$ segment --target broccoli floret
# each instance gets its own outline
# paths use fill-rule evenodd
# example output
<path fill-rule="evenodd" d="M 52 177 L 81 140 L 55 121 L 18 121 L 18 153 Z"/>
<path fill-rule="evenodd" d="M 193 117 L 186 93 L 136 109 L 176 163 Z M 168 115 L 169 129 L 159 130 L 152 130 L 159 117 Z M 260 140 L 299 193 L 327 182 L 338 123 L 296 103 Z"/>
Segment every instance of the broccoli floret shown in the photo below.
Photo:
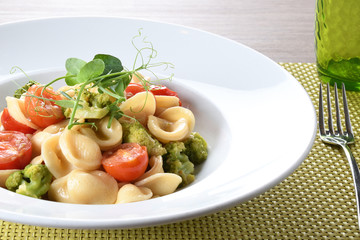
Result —
<path fill-rule="evenodd" d="M 7 189 L 23 195 L 29 196 L 35 198 L 39 198 L 43 195 L 49 190 L 52 178 L 52 175 L 46 166 L 41 164 L 29 164 L 22 170 L 17 171 L 11 174 L 7 179 L 5 183 Z"/>
<path fill-rule="evenodd" d="M 14 92 L 14 97 L 16 98 L 20 98 L 31 86 L 36 84 L 39 85 L 39 83 L 35 81 L 31 80 L 29 82 L 22 87 L 18 89 Z"/>
<path fill-rule="evenodd" d="M 91 106 L 97 107 L 98 108 L 102 108 L 106 107 L 112 103 L 109 95 L 104 93 L 99 93 L 97 94 L 93 94 L 91 100 Z"/>
<path fill-rule="evenodd" d="M 81 107 L 80 107 L 76 110 L 75 117 L 76 118 L 96 119 L 100 119 L 104 117 L 108 114 L 109 110 L 107 106 L 111 104 L 111 100 L 109 95 L 104 93 L 95 92 L 91 92 L 87 90 L 84 90 L 81 95 L 80 98 L 80 103 Z M 73 108 L 68 108 L 64 109 L 64 115 L 68 118 L 71 116 Z"/>
<path fill-rule="evenodd" d="M 164 162 L 164 168 L 165 172 L 175 173 L 181 177 L 182 177 L 182 182 L 179 187 L 183 187 L 189 184 L 195 180 L 194 171 L 194 164 L 189 160 L 188 156 L 184 153 L 185 149 L 185 146 L 183 142 L 170 142 L 165 145 L 165 148 L 167 152 L 168 153 L 163 156 Z"/>
<path fill-rule="evenodd" d="M 143 146 L 147 147 L 148 154 L 151 156 L 155 156 L 164 155 L 166 152 L 166 150 L 157 139 L 153 138 L 147 131 L 140 123 L 136 121 L 131 121 L 133 122 L 126 122 L 122 123 L 123 133 L 123 142 L 128 143 L 137 143 Z"/>
<path fill-rule="evenodd" d="M 197 132 L 193 132 L 190 136 L 184 143 L 186 148 L 184 152 L 189 158 L 191 162 L 195 164 L 195 165 L 203 163 L 207 158 L 208 154 L 207 144 L 203 137 L 198 133 Z"/>

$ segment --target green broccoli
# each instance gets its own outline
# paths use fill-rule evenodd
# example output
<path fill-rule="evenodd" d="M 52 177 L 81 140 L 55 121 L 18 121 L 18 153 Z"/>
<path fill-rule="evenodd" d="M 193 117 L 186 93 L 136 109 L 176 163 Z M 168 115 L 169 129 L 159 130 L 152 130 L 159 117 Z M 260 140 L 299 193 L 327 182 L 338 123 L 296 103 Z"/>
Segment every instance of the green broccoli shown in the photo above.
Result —
<path fill-rule="evenodd" d="M 168 153 L 163 156 L 164 162 L 164 171 L 167 172 L 174 173 L 182 177 L 182 182 L 179 187 L 183 187 L 189 184 L 195 180 L 194 171 L 194 164 L 189 160 L 188 156 L 184 153 L 185 149 L 185 146 L 183 142 L 170 142 L 165 145 L 165 148 L 167 152 Z"/>
<path fill-rule="evenodd" d="M 29 164 L 22 170 L 17 171 L 11 174 L 7 179 L 5 183 L 7 189 L 23 195 L 29 196 L 35 198 L 39 198 L 43 195 L 49 190 L 52 179 L 52 175 L 46 166 L 41 164 Z"/>
<path fill-rule="evenodd" d="M 197 132 L 193 132 L 190 136 L 184 143 L 186 148 L 184 152 L 189 158 L 190 161 L 196 165 L 203 163 L 207 158 L 208 155 L 207 144 L 203 137 L 198 133 Z"/>
<path fill-rule="evenodd" d="M 123 133 L 123 142 L 128 143 L 137 143 L 143 146 L 147 147 L 148 154 L 151 156 L 155 156 L 164 155 L 166 152 L 166 150 L 157 139 L 153 138 L 141 124 L 137 121 L 133 121 L 131 122 L 126 122 L 122 123 Z"/>
<path fill-rule="evenodd" d="M 84 90 L 81 95 L 80 98 L 80 103 L 81 107 L 80 107 L 76 110 L 75 117 L 76 118 L 96 119 L 100 119 L 106 116 L 109 112 L 109 110 L 107 106 L 111 104 L 110 96 L 108 94 L 96 92 L 91 92 L 87 90 Z M 68 119 L 71 116 L 73 108 L 68 108 L 64 109 L 64 114 Z"/>
<path fill-rule="evenodd" d="M 39 83 L 35 81 L 31 80 L 29 82 L 20 88 L 15 91 L 14 93 L 14 97 L 16 98 L 20 98 L 22 95 L 23 94 L 33 85 L 39 85 Z"/>

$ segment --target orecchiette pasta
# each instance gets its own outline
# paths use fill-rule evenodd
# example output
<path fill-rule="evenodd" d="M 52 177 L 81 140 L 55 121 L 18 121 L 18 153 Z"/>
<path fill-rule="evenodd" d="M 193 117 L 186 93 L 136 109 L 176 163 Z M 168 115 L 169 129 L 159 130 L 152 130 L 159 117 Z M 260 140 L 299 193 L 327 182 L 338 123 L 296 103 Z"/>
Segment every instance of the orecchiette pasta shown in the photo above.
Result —
<path fill-rule="evenodd" d="M 31 161 L 30 163 L 33 164 L 42 164 L 44 162 L 41 156 L 41 155 L 34 157 Z"/>
<path fill-rule="evenodd" d="M 149 164 L 151 168 L 140 177 L 137 179 L 135 180 L 138 181 L 142 180 L 148 177 L 157 173 L 162 173 L 164 172 L 163 167 L 163 163 L 162 156 L 152 156 L 149 160 Z"/>
<path fill-rule="evenodd" d="M 77 168 L 85 170 L 94 170 L 99 168 L 101 164 L 102 154 L 99 146 L 94 140 L 87 136 L 83 135 L 78 131 L 71 129 L 65 129 L 63 133 L 60 135 L 59 142 L 60 147 L 63 154 L 67 160 Z"/>
<path fill-rule="evenodd" d="M 69 120 L 67 119 L 68 120 L 64 120 L 58 123 L 54 124 L 51 125 L 42 130 L 42 132 L 46 132 L 48 133 L 55 134 L 61 132 L 68 126 Z"/>
<path fill-rule="evenodd" d="M 118 120 L 114 119 L 113 119 L 110 127 L 109 128 L 107 127 L 109 119 L 109 117 L 106 117 L 98 121 L 96 121 L 96 130 L 92 128 L 80 128 L 79 130 L 82 134 L 87 136 L 89 137 L 97 143 L 102 151 L 111 149 L 115 147 L 121 143 L 122 139 L 122 127 Z"/>
<path fill-rule="evenodd" d="M 156 97 L 155 95 L 156 103 L 156 110 L 154 115 L 157 116 L 162 113 L 162 112 L 168 108 L 172 107 L 179 106 L 179 98 L 174 96 L 167 96 L 157 95 Z"/>
<path fill-rule="evenodd" d="M 150 188 L 154 196 L 158 195 L 159 196 L 163 196 L 174 192 L 179 185 L 182 181 L 181 177 L 175 174 L 171 173 L 157 173 L 155 174 L 150 176 L 142 180 L 135 183 L 136 186 L 141 187 L 145 187 Z"/>
<path fill-rule="evenodd" d="M 41 147 L 44 141 L 48 138 L 55 134 L 62 132 L 68 124 L 69 121 L 67 119 L 56 124 L 51 125 L 41 131 L 36 132 L 34 135 L 32 135 L 30 139 L 32 144 L 32 156 L 35 157 L 40 155 L 41 153 Z"/>
<path fill-rule="evenodd" d="M 117 195 L 117 199 L 116 204 L 123 203 L 127 203 L 141 201 L 145 200 L 150 199 L 153 195 L 152 191 L 148 188 L 144 187 L 138 187 L 132 184 L 125 184 L 125 185 L 121 187 Z"/>
<path fill-rule="evenodd" d="M 65 85 L 67 86 L 64 86 L 58 89 L 58 91 L 60 91 L 64 92 L 71 97 L 74 97 L 75 95 L 75 89 L 79 89 L 79 87 L 75 85 L 76 86 L 71 86 Z"/>
<path fill-rule="evenodd" d="M 47 132 L 41 131 L 40 131 L 36 133 L 31 137 L 32 149 L 32 156 L 35 157 L 40 155 L 41 154 L 41 150 L 43 143 L 50 137 L 54 135 L 52 134 Z"/>
<path fill-rule="evenodd" d="M 120 110 L 126 115 L 135 118 L 141 123 L 144 125 L 146 125 L 147 120 L 149 116 L 154 114 L 156 109 L 156 103 L 154 95 L 150 92 L 141 92 L 128 99 L 120 105 Z"/>
<path fill-rule="evenodd" d="M 68 85 L 59 88 L 58 91 L 59 92 L 61 91 L 66 93 L 68 96 L 73 97 L 76 95 L 76 91 L 79 91 L 81 86 L 78 83 L 77 85 L 71 86 L 66 86 Z M 90 92 L 98 92 L 98 88 L 96 87 L 94 87 L 89 89 Z"/>
<path fill-rule="evenodd" d="M 171 107 L 162 112 L 158 117 L 153 116 L 149 116 L 149 119 L 147 125 L 151 133 L 161 142 L 166 143 L 172 141 L 181 141 L 185 139 L 189 136 L 193 129 L 195 124 L 195 118 L 191 110 L 187 109 L 183 107 Z"/>
<path fill-rule="evenodd" d="M 97 170 L 89 172 L 77 169 L 71 172 L 67 175 L 61 178 L 54 180 L 50 187 L 48 194 L 50 200 L 68 203 L 87 204 L 112 204 L 116 201 L 118 192 L 118 188 L 116 180 L 104 171 Z"/>
<path fill-rule="evenodd" d="M 41 149 L 41 157 L 44 161 L 49 170 L 55 178 L 59 178 L 64 176 L 68 174 L 71 170 L 75 169 L 75 166 L 68 161 L 63 154 L 61 150 L 59 145 L 59 141 L 60 135 L 58 134 L 54 134 L 46 139 L 42 144 Z"/>

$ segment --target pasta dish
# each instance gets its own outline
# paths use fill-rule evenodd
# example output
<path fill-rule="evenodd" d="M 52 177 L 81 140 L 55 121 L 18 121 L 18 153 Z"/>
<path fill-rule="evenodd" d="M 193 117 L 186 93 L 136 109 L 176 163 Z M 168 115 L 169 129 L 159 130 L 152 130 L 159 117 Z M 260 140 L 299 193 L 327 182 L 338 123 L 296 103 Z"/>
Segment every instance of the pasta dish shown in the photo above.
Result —
<path fill-rule="evenodd" d="M 207 159 L 207 144 L 200 134 L 194 131 L 195 117 L 192 111 L 183 105 L 179 94 L 162 84 L 152 82 L 149 77 L 142 75 L 141 71 L 152 67 L 150 60 L 131 70 L 125 69 L 118 58 L 105 54 L 98 54 L 89 62 L 70 57 L 66 62 L 67 75 L 46 84 L 41 84 L 31 79 L 12 96 L 6 96 L 6 105 L 1 114 L 0 149 L 0 186 L 14 192 L 31 197 L 66 203 L 87 204 L 115 204 L 141 201 L 169 194 L 192 183 L 195 179 L 194 167 Z M 65 80 L 65 85 L 56 90 L 52 88 L 52 84 L 60 80 Z M 143 50 L 137 52 L 140 56 Z"/>

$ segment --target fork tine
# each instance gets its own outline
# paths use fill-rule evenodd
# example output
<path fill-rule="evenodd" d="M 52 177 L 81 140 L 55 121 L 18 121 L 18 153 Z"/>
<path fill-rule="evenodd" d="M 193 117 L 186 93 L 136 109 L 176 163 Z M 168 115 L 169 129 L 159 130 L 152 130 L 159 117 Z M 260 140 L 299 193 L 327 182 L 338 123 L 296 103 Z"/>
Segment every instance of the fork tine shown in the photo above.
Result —
<path fill-rule="evenodd" d="M 319 130 L 321 135 L 325 135 L 325 127 L 323 109 L 323 96 L 322 89 L 322 85 L 320 82 L 319 99 Z"/>
<path fill-rule="evenodd" d="M 342 87 L 343 101 L 344 108 L 345 122 L 347 134 L 348 133 L 350 134 L 353 135 L 350 119 L 350 117 L 349 113 L 347 100 L 345 87 L 344 83 L 342 83 Z"/>
<path fill-rule="evenodd" d="M 328 82 L 327 85 L 327 100 L 328 116 L 328 122 L 329 130 L 330 134 L 335 134 L 334 131 L 332 117 L 331 105 L 330 90 L 330 86 Z"/>
<path fill-rule="evenodd" d="M 338 133 L 342 135 L 343 133 L 341 125 L 341 121 L 340 110 L 338 96 L 337 84 L 335 82 L 334 86 L 335 100 L 336 119 L 338 132 Z"/>

